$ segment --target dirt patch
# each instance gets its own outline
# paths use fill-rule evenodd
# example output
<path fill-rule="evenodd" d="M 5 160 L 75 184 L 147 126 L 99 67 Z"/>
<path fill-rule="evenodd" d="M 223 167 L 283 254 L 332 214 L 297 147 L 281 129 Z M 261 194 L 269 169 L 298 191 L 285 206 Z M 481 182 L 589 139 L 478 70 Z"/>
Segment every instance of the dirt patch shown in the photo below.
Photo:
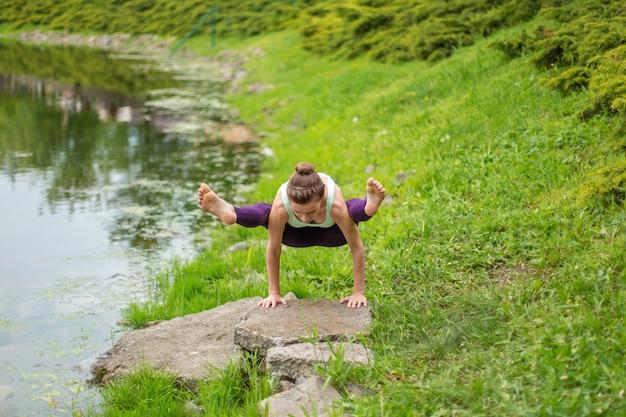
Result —
<path fill-rule="evenodd" d="M 496 266 L 488 272 L 490 279 L 497 285 L 505 285 L 517 282 L 524 282 L 542 276 L 537 269 L 529 265 L 520 262 L 519 264 L 511 265 L 504 264 Z"/>

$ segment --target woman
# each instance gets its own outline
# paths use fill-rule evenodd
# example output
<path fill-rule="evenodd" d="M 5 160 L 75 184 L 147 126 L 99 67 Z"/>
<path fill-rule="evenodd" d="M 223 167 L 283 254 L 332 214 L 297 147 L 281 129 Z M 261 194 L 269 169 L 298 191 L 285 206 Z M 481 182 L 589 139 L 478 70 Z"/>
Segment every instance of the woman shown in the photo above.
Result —
<path fill-rule="evenodd" d="M 226 224 L 238 224 L 245 227 L 255 227 L 262 226 L 268 229 L 268 242 L 266 254 L 266 261 L 269 285 L 269 296 L 259 303 L 259 307 L 268 308 L 287 303 L 280 293 L 279 274 L 280 266 L 281 244 L 294 247 L 326 246 L 333 247 L 348 244 L 353 260 L 354 287 L 352 295 L 341 299 L 339 303 L 347 303 L 347 308 L 356 308 L 367 305 L 365 294 L 365 262 L 364 247 L 357 228 L 359 222 L 368 220 L 376 214 L 386 194 L 385 188 L 377 181 L 372 178 L 367 179 L 366 188 L 367 194 L 365 199 L 356 198 L 345 201 L 340 189 L 328 175 L 316 172 L 314 167 L 311 163 L 302 162 L 297 165 L 294 172 L 286 183 L 281 185 L 272 204 L 260 203 L 246 207 L 235 207 L 218 196 L 208 185 L 203 183 L 198 190 L 198 203 L 204 211 L 217 217 Z"/>

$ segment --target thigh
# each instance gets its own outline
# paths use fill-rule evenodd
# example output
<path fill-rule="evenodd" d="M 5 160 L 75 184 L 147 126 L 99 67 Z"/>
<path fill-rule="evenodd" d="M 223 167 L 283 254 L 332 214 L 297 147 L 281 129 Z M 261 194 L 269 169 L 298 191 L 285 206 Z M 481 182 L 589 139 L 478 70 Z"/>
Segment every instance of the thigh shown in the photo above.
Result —
<path fill-rule="evenodd" d="M 261 226 L 268 228 L 268 220 L 272 205 L 267 203 L 258 203 L 251 206 L 241 207 L 235 207 L 235 210 L 237 217 L 236 223 L 242 226 L 251 228 Z"/>

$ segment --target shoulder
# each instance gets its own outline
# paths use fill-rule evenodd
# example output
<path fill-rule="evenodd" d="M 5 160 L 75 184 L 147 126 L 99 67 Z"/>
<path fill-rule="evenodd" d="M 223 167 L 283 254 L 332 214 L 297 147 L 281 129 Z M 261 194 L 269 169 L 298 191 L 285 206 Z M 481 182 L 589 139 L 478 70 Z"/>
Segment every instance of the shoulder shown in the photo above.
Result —
<path fill-rule="evenodd" d="M 345 202 L 341 188 L 335 183 L 333 183 L 334 190 L 333 199 L 333 207 L 337 205 L 340 206 L 345 206 Z"/>
<path fill-rule="evenodd" d="M 341 218 L 350 218 L 344 198 L 340 188 L 335 184 L 334 195 L 331 210 L 331 215 L 336 222 Z"/>
<path fill-rule="evenodd" d="M 272 208 L 270 212 L 270 220 L 277 221 L 281 223 L 286 223 L 289 217 L 287 210 L 284 205 L 284 203 L 281 194 L 281 190 L 279 189 L 274 199 L 272 204 Z"/>

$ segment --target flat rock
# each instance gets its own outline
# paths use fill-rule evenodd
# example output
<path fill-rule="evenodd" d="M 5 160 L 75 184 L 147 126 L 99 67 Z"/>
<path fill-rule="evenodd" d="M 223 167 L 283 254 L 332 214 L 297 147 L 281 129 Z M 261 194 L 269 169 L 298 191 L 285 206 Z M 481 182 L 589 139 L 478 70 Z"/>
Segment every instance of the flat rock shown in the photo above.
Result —
<path fill-rule="evenodd" d="M 122 334 L 112 349 L 100 357 L 92 367 L 93 383 L 105 383 L 114 377 L 129 374 L 142 364 L 176 373 L 182 379 L 193 381 L 207 377 L 210 367 L 225 368 L 230 361 L 238 359 L 241 351 L 234 343 L 234 330 L 237 324 L 252 311 L 258 310 L 257 304 L 262 298 L 256 297 L 228 303 L 210 310 L 161 322 L 149 328 L 126 332 Z"/>
<path fill-rule="evenodd" d="M 359 335 L 368 333 L 368 329 L 372 319 L 370 307 L 364 307 L 353 309 L 349 308 L 335 300 L 322 299 L 318 300 L 303 299 L 291 301 L 285 306 L 280 304 L 277 308 L 263 309 L 252 309 L 234 329 L 234 340 L 235 344 L 246 350 L 259 352 L 261 356 L 265 356 L 268 349 L 274 347 L 287 346 L 308 340 L 315 341 L 334 341 L 345 340 L 350 337 L 355 338 Z"/>
<path fill-rule="evenodd" d="M 357 343 L 345 342 L 322 342 L 320 343 L 301 343 L 285 346 L 271 348 L 267 350 L 266 359 L 266 367 L 272 376 L 279 379 L 295 380 L 301 376 L 309 376 L 313 374 L 313 370 L 316 365 L 327 365 L 330 359 L 337 360 L 339 357 L 343 363 L 353 365 L 367 365 L 373 363 L 373 352 L 362 345 Z"/>

